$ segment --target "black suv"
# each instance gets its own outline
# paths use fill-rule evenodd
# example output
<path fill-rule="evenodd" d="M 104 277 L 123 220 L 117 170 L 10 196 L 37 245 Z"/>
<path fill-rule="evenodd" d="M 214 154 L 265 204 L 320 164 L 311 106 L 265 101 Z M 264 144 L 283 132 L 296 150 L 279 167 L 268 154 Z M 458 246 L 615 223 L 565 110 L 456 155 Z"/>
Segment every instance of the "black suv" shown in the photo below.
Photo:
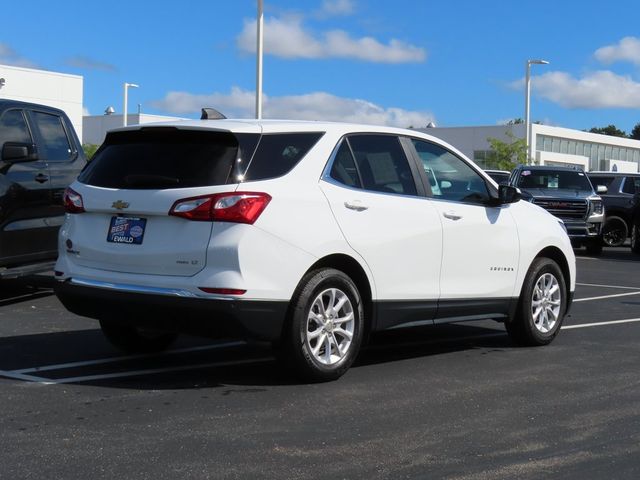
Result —
<path fill-rule="evenodd" d="M 604 216 L 604 208 L 602 200 L 595 192 L 592 185 L 584 171 L 579 168 L 552 166 L 526 166 L 520 165 L 513 170 L 509 183 L 521 189 L 524 199 L 536 204 L 563 220 L 572 243 L 576 247 L 585 245 L 589 254 L 601 254 L 603 245 L 601 233 Z"/>
<path fill-rule="evenodd" d="M 57 232 L 64 219 L 63 194 L 66 186 L 72 182 L 87 162 L 77 136 L 67 115 L 61 110 L 41 105 L 9 100 L 0 100 L 0 278 L 11 278 L 52 269 L 57 255 Z"/>
<path fill-rule="evenodd" d="M 606 245 L 613 246 L 621 246 L 632 232 L 633 222 L 635 214 L 640 215 L 640 173 L 602 172 L 590 172 L 588 175 L 593 185 L 607 187 L 607 194 L 601 194 L 605 207 L 606 214 L 603 229 L 603 240 Z"/>

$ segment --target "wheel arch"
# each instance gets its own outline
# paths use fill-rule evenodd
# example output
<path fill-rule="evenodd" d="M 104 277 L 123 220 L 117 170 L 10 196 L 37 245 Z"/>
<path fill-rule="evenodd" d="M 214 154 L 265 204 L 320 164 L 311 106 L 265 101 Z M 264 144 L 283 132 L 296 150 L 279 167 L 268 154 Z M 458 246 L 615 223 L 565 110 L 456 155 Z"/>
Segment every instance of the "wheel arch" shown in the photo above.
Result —
<path fill-rule="evenodd" d="M 555 261 L 561 269 L 564 279 L 567 295 L 571 290 L 571 273 L 568 262 L 565 256 L 562 251 L 558 247 L 550 246 L 545 248 L 538 253 L 535 258 L 549 258 Z"/>

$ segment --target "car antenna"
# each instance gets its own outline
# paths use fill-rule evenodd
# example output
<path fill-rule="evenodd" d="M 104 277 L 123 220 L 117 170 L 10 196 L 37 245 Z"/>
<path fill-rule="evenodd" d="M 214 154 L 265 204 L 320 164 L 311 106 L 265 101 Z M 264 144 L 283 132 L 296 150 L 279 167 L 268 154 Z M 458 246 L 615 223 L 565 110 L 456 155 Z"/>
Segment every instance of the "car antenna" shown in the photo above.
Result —
<path fill-rule="evenodd" d="M 227 117 L 217 110 L 213 108 L 209 107 L 205 107 L 201 109 L 201 120 L 209 120 L 226 119 Z"/>

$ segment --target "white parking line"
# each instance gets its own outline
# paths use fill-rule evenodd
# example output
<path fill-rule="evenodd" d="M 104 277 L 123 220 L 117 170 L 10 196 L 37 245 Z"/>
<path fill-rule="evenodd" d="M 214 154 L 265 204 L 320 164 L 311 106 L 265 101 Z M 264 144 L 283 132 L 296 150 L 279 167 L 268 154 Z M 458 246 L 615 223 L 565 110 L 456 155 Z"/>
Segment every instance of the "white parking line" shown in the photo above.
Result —
<path fill-rule="evenodd" d="M 576 283 L 576 285 L 583 286 L 599 287 L 604 288 L 626 289 L 633 290 L 640 290 L 640 287 L 621 286 L 609 285 L 596 284 L 580 283 Z"/>
<path fill-rule="evenodd" d="M 39 379 L 39 383 L 48 385 L 57 384 L 77 383 L 101 380 L 162 373 L 209 368 L 234 366 L 248 364 L 261 363 L 273 361 L 273 357 L 263 357 L 261 358 L 249 359 L 233 361 L 205 363 L 200 364 L 152 369 L 147 369 L 121 372 L 106 374 L 92 375 L 71 377 L 56 379 Z"/>
<path fill-rule="evenodd" d="M 598 322 L 582 324 L 565 326 L 560 327 L 563 330 L 585 328 L 618 324 L 633 323 L 640 322 L 640 318 L 636 318 L 630 319 L 617 320 L 605 322 Z"/>
<path fill-rule="evenodd" d="M 0 370 L 0 377 L 3 377 L 26 381 L 33 382 L 41 383 L 46 382 L 47 379 L 42 378 L 29 375 L 25 375 L 20 373 L 17 373 L 12 371 L 8 371 Z"/>
<path fill-rule="evenodd" d="M 584 298 L 576 299 L 574 299 L 573 303 L 580 302 L 596 300 L 612 298 L 619 297 L 627 296 L 640 295 L 640 291 L 636 292 L 633 292 L 617 294 L 601 296 Z"/>
<path fill-rule="evenodd" d="M 31 373 L 55 370 L 59 370 L 78 367 L 95 365 L 120 362 L 137 359 L 142 359 L 175 354 L 186 353 L 218 349 L 244 345 L 247 343 L 240 341 L 224 343 L 169 350 L 163 352 L 151 354 L 140 354 L 112 357 L 85 361 L 73 362 L 35 367 L 11 371 L 10 373 L 19 374 Z"/>

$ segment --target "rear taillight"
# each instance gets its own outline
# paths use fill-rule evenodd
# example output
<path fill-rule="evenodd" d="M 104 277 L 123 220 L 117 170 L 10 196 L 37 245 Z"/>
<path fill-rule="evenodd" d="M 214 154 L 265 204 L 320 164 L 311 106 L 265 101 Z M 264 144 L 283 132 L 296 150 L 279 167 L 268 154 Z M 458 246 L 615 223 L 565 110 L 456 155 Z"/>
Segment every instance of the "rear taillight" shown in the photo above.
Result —
<path fill-rule="evenodd" d="M 255 192 L 230 192 L 182 199 L 175 202 L 169 212 L 170 215 L 197 221 L 216 221 L 251 224 L 255 222 L 271 200 L 271 196 L 265 193 Z"/>
<path fill-rule="evenodd" d="M 67 187 L 65 190 L 63 197 L 63 202 L 64 208 L 67 213 L 72 213 L 76 214 L 85 212 L 82 196 L 71 188 Z"/>

